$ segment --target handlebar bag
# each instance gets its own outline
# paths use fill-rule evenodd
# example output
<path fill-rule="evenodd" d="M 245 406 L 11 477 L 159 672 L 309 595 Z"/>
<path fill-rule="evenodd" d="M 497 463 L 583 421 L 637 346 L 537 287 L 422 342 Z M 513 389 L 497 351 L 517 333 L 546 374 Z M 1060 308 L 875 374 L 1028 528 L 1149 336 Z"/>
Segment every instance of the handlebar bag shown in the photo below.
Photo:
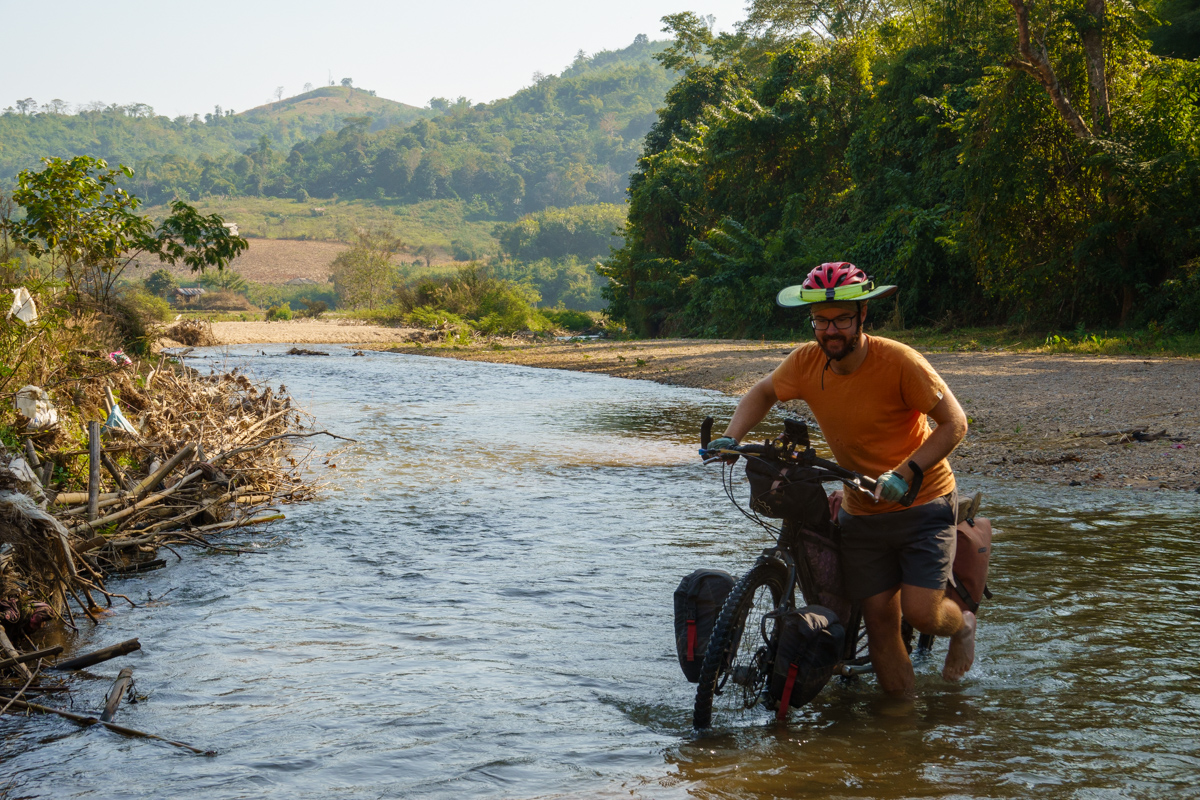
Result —
<path fill-rule="evenodd" d="M 749 456 L 746 461 L 746 474 L 750 484 L 751 496 L 750 506 L 753 511 L 768 517 L 793 520 L 812 530 L 825 531 L 831 526 L 827 495 L 820 479 L 822 473 L 814 468 L 799 465 L 777 466 L 763 459 Z"/>
<path fill-rule="evenodd" d="M 674 620 L 676 645 L 680 666 L 689 682 L 698 682 L 709 639 L 725 601 L 735 582 L 730 574 L 721 570 L 699 569 L 685 577 L 674 592 Z"/>
<path fill-rule="evenodd" d="M 957 524 L 957 534 L 955 558 L 953 563 L 951 584 L 946 593 L 964 610 L 977 611 L 984 597 L 990 597 L 987 584 L 992 538 L 992 526 L 989 519 L 981 517 L 970 517 Z"/>
<path fill-rule="evenodd" d="M 835 667 L 841 660 L 845 637 L 845 628 L 834 612 L 822 606 L 811 605 L 786 612 L 777 618 L 778 638 L 774 664 L 768 688 L 771 698 L 778 703 L 778 719 L 785 720 L 789 707 L 799 707 L 811 701 L 832 677 Z"/>

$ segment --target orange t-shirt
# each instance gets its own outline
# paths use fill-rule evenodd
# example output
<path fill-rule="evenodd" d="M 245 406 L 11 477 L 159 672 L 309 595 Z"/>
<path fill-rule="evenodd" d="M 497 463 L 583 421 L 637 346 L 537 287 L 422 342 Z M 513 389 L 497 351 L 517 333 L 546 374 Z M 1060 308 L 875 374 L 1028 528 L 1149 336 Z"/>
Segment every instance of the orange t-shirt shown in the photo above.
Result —
<path fill-rule="evenodd" d="M 850 375 L 837 375 L 831 368 L 825 371 L 826 357 L 816 342 L 804 343 L 785 358 L 772 374 L 773 385 L 779 400 L 803 399 L 809 406 L 839 465 L 873 478 L 906 462 L 932 432 L 926 416 L 940 401 L 947 388 L 938 374 L 918 352 L 900 342 L 863 335 L 863 344 L 868 352 L 862 364 Z M 913 505 L 926 503 L 955 490 L 955 478 L 946 458 L 925 470 L 923 485 Z M 848 513 L 864 515 L 902 510 L 899 504 L 875 500 L 862 492 L 846 490 L 843 504 Z M 821 383 L 824 370 L 824 389 Z"/>

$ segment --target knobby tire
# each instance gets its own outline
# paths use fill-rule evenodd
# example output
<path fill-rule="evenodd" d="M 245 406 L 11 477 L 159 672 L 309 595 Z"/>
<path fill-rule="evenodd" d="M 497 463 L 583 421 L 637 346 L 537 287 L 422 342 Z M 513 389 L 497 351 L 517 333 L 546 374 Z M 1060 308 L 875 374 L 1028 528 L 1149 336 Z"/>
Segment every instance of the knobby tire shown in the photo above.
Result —
<path fill-rule="evenodd" d="M 700 673 L 694 709 L 693 725 L 697 729 L 707 729 L 711 723 L 714 699 L 720 689 L 730 663 L 731 654 L 741 641 L 743 634 L 759 637 L 760 619 L 748 620 L 757 590 L 765 586 L 770 590 L 776 607 L 780 604 L 787 577 L 787 568 L 778 561 L 759 562 L 737 582 L 727 597 L 711 635 Z M 726 682 L 725 691 L 734 691 L 733 687 Z"/>

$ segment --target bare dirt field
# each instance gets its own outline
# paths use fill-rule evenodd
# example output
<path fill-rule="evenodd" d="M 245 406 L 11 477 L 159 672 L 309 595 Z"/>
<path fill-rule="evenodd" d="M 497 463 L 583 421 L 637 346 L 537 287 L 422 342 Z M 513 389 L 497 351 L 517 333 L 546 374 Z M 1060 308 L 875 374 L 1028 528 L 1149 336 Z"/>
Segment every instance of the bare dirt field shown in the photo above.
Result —
<path fill-rule="evenodd" d="M 1200 360 L 1181 358 L 1106 357 L 1027 353 L 932 352 L 924 354 L 952 388 L 970 418 L 970 434 L 951 459 L 959 473 L 1070 484 L 1196 491 L 1200 486 L 1200 412 L 1194 400 L 1200 392 Z M 783 342 L 673 340 L 516 345 L 497 350 L 489 346 L 467 348 L 395 346 L 394 351 L 602 373 L 675 385 L 713 389 L 737 396 L 768 374 L 795 345 Z M 1150 435 L 1165 430 L 1168 437 L 1142 442 L 1116 432 L 1141 427 Z M 796 402 L 791 410 L 812 417 L 803 403 Z"/>
<path fill-rule="evenodd" d="M 348 245 L 336 242 L 251 238 L 249 242 L 249 249 L 231 262 L 230 269 L 234 270 L 248 281 L 256 283 L 279 285 L 296 278 L 306 278 L 322 284 L 326 284 L 331 270 L 330 263 L 342 252 L 349 249 Z M 173 266 L 154 261 L 140 264 L 137 269 L 137 277 L 144 277 L 155 269 L 164 268 L 179 277 L 194 277 L 189 269 L 181 263 Z"/>

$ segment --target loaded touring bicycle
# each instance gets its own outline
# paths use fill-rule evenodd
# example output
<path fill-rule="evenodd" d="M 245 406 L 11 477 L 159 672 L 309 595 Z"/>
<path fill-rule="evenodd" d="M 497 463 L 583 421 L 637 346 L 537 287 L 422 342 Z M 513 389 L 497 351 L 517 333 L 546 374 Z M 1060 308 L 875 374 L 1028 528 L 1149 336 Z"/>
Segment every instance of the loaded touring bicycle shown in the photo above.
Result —
<path fill-rule="evenodd" d="M 849 679 L 871 671 L 860 607 L 843 596 L 837 525 L 832 522 L 824 482 L 841 482 L 850 491 L 874 492 L 875 481 L 817 456 L 810 443 L 806 422 L 786 418 L 784 434 L 762 444 L 746 444 L 718 452 L 707 451 L 713 421 L 710 416 L 702 424 L 700 453 L 707 463 L 744 458 L 752 497 L 747 511 L 735 499 L 732 469 L 723 468 L 723 484 L 731 502 L 776 539 L 739 580 L 722 570 L 700 569 L 684 578 L 674 595 L 676 645 L 680 664 L 688 680 L 698 684 L 692 721 L 696 729 L 708 729 L 717 719 L 769 712 L 782 722 L 790 710 L 810 702 L 834 675 Z M 977 516 L 980 496 L 959 503 L 957 546 L 952 584 L 947 591 L 963 608 L 975 611 L 984 596 L 991 543 L 991 523 Z M 916 633 L 905 621 L 902 632 L 908 650 L 927 653 L 933 648 L 934 637 Z M 921 487 L 920 473 L 900 503 L 910 506 Z"/>

